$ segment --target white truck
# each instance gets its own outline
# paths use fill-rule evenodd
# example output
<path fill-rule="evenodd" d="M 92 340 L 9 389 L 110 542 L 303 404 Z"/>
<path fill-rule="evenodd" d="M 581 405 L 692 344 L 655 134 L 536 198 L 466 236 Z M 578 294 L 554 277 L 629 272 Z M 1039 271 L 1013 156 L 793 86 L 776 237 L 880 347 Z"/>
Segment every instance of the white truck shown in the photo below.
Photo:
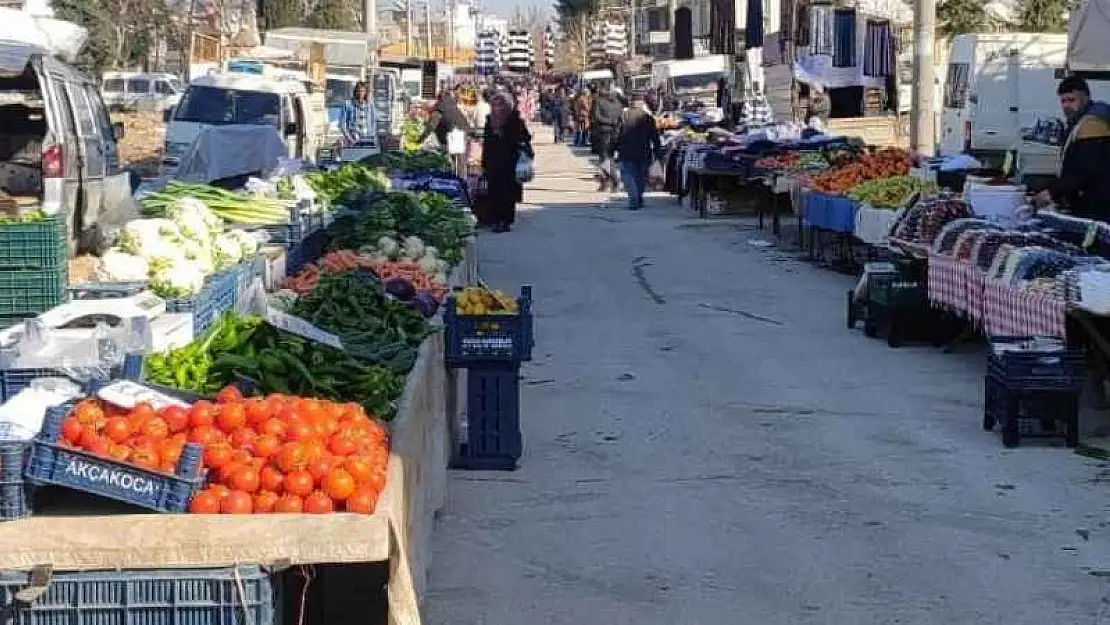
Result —
<path fill-rule="evenodd" d="M 700 101 L 704 104 L 714 106 L 716 102 L 716 92 L 718 79 L 724 78 L 731 81 L 733 70 L 732 58 L 727 55 L 710 55 L 692 59 L 658 61 L 652 64 L 652 77 L 651 82 L 655 85 L 663 85 L 667 91 L 682 101 Z"/>

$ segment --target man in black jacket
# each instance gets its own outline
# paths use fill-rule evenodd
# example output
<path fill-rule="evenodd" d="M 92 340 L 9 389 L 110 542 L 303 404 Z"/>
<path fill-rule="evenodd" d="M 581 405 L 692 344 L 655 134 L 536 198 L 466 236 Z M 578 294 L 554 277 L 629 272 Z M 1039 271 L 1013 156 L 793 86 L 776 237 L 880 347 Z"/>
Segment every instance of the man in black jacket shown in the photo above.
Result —
<path fill-rule="evenodd" d="M 593 148 L 599 159 L 599 191 L 609 190 L 615 192 L 619 190 L 619 180 L 613 161 L 612 156 L 623 109 L 621 104 L 608 85 L 603 85 L 598 95 L 594 100 L 590 111 Z"/>
<path fill-rule="evenodd" d="M 636 97 L 629 108 L 622 114 L 616 149 L 620 166 L 620 172 L 629 200 L 629 210 L 639 210 L 643 205 L 643 197 L 648 181 L 648 175 L 651 165 L 661 153 L 661 145 L 655 119 L 641 97 Z"/>
<path fill-rule="evenodd" d="M 1110 222 L 1110 176 L 1106 176 L 1106 165 L 1110 160 L 1110 105 L 1090 100 L 1090 88 L 1082 78 L 1072 76 L 1061 81 L 1058 91 L 1061 107 L 1068 121 L 1066 139 L 1062 147 L 1058 175 L 1048 188 L 1034 196 L 1034 203 L 1041 207 L 1053 202 L 1075 216 Z"/>
<path fill-rule="evenodd" d="M 447 135 L 452 131 L 457 129 L 465 131 L 469 130 L 469 125 L 450 92 L 445 89 L 439 93 L 435 107 L 427 121 L 424 132 L 419 140 L 422 144 L 429 134 L 434 133 L 437 139 L 445 149 L 447 145 Z"/>

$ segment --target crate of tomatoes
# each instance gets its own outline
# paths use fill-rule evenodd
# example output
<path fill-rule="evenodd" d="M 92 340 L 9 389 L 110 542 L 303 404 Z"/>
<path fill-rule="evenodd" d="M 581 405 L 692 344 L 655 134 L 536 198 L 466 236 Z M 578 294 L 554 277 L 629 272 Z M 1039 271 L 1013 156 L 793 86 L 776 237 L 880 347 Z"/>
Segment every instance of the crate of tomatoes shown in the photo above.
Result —
<path fill-rule="evenodd" d="M 326 513 L 338 511 L 372 514 L 386 481 L 389 447 L 387 427 L 354 402 L 346 404 L 287 396 L 244 397 L 236 387 L 227 387 L 212 400 L 202 399 L 191 403 L 135 382 L 119 381 L 98 390 L 98 396 L 52 411 L 35 441 L 25 476 L 28 482 L 66 487 L 163 512 L 244 514 L 255 513 Z"/>

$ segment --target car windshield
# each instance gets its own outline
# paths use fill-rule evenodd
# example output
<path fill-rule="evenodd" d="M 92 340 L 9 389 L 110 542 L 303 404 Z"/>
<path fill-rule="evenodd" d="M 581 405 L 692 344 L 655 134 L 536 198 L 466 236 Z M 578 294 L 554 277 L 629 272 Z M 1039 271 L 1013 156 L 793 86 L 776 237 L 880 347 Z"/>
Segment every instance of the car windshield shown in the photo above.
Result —
<path fill-rule="evenodd" d="M 278 128 L 280 121 L 280 97 L 275 93 L 229 89 L 195 85 L 188 88 L 176 110 L 174 120 L 210 124 L 227 124 L 272 125 Z"/>
<path fill-rule="evenodd" d="M 104 81 L 103 87 L 103 91 L 107 92 L 118 93 L 123 92 L 125 81 L 122 79 L 108 79 Z"/>
<path fill-rule="evenodd" d="M 331 107 L 340 106 L 352 99 L 354 94 L 355 82 L 342 80 L 331 79 L 327 79 L 325 89 L 325 107 Z"/>
<path fill-rule="evenodd" d="M 672 77 L 673 87 L 676 92 L 715 89 L 717 80 L 724 75 L 719 72 L 706 73 Z"/>

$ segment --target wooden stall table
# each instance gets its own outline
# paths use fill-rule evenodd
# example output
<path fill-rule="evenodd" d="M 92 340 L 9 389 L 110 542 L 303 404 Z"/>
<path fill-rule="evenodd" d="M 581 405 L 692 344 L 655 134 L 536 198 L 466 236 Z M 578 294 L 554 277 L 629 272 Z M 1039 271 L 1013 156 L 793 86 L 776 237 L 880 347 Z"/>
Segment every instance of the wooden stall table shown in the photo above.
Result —
<path fill-rule="evenodd" d="M 691 168 L 687 171 L 687 177 L 689 192 L 691 199 L 691 208 L 697 211 L 700 217 L 706 220 L 709 216 L 707 208 L 709 190 L 706 182 L 711 178 L 741 180 L 748 180 L 747 172 L 737 170 L 710 170 L 703 167 Z"/>

